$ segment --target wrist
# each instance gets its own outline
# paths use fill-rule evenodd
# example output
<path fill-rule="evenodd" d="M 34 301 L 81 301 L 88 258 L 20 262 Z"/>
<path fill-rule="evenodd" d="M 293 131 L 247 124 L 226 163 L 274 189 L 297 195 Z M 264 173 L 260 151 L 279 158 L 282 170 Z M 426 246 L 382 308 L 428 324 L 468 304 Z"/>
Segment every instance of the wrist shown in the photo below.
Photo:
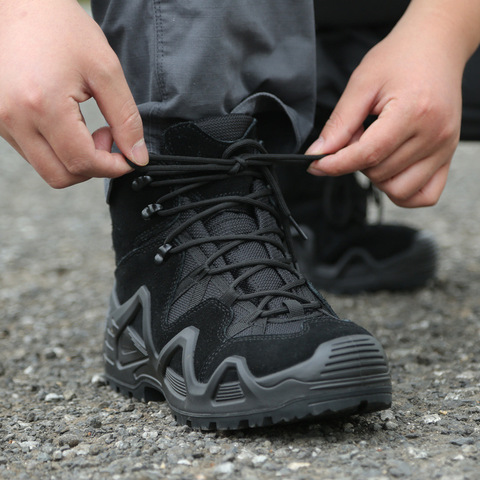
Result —
<path fill-rule="evenodd" d="M 437 50 L 441 49 L 444 55 L 450 56 L 452 60 L 464 65 L 479 46 L 480 40 L 480 0 L 412 0 L 406 12 L 394 29 L 405 29 L 420 42 L 431 42 L 437 45 Z"/>

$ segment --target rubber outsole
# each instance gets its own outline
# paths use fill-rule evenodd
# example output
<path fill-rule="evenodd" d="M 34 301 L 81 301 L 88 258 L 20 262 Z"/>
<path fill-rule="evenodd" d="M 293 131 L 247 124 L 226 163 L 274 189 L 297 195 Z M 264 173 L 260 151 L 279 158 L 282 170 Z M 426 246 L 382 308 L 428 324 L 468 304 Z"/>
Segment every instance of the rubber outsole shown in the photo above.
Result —
<path fill-rule="evenodd" d="M 104 352 L 106 379 L 110 386 L 119 392 L 145 401 L 166 400 L 176 420 L 180 424 L 204 430 L 214 430 L 252 428 L 310 419 L 369 412 L 388 408 L 391 404 L 391 383 L 387 361 L 380 343 L 370 335 L 348 335 L 321 344 L 310 359 L 286 369 L 263 377 L 256 377 L 250 372 L 246 360 L 239 356 L 229 357 L 222 361 L 206 383 L 199 382 L 195 375 L 193 357 L 199 332 L 195 327 L 187 327 L 175 336 L 159 352 L 155 351 L 150 329 L 150 296 L 147 288 L 143 287 L 130 299 L 121 306 L 113 293 L 107 323 Z M 181 369 L 171 367 L 171 359 L 181 350 Z M 141 335 L 132 325 L 135 320 L 138 329 L 139 314 L 141 318 Z"/>

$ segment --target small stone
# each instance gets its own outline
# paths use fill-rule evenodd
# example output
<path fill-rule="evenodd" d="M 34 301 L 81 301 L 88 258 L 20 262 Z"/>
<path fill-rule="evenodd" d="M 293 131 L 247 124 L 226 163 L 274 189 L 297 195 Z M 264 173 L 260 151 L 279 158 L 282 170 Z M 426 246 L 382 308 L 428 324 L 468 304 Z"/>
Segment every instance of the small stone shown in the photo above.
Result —
<path fill-rule="evenodd" d="M 64 399 L 64 396 L 59 394 L 53 393 L 49 393 L 45 395 L 44 401 L 48 403 L 53 402 L 58 402 Z"/>
<path fill-rule="evenodd" d="M 435 424 L 441 421 L 441 417 L 437 414 L 428 414 L 423 417 L 423 422 L 426 424 Z"/>
<path fill-rule="evenodd" d="M 243 465 L 251 465 L 251 461 L 252 457 L 251 453 L 246 451 L 242 451 L 237 455 L 236 460 L 239 463 Z"/>
<path fill-rule="evenodd" d="M 58 439 L 58 443 L 60 447 L 61 446 L 67 445 L 71 448 L 72 448 L 78 445 L 81 441 L 81 440 L 78 436 L 71 434 L 63 434 L 65 435 L 61 435 Z"/>
<path fill-rule="evenodd" d="M 429 455 L 428 454 L 425 450 L 419 450 L 412 447 L 408 447 L 407 452 L 408 450 L 409 455 L 417 459 L 424 459 L 428 458 Z"/>
<path fill-rule="evenodd" d="M 254 466 L 257 467 L 262 464 L 266 461 L 268 457 L 265 455 L 256 455 L 251 460 Z"/>
<path fill-rule="evenodd" d="M 397 429 L 398 427 L 398 423 L 393 421 L 387 421 L 385 424 L 385 429 L 388 430 L 392 431 Z"/>
<path fill-rule="evenodd" d="M 133 412 L 135 409 L 135 404 L 133 403 L 128 403 L 124 405 L 123 405 L 120 410 L 122 412 Z"/>
<path fill-rule="evenodd" d="M 58 461 L 62 460 L 63 456 L 61 451 L 60 450 L 56 450 L 55 452 L 54 450 L 52 457 L 54 461 Z"/>
<path fill-rule="evenodd" d="M 352 433 L 354 432 L 354 428 L 353 424 L 349 423 L 345 423 L 347 424 L 344 424 L 343 429 L 345 433 Z"/>
<path fill-rule="evenodd" d="M 459 437 L 461 438 L 452 439 L 450 443 L 457 446 L 470 445 L 471 445 L 474 443 L 474 439 L 470 437 Z"/>
<path fill-rule="evenodd" d="M 152 431 L 146 431 L 142 434 L 142 438 L 146 439 L 147 440 L 153 440 L 157 438 L 158 436 L 158 431 L 150 430 Z"/>
<path fill-rule="evenodd" d="M 89 422 L 89 425 L 94 428 L 97 429 L 101 428 L 102 427 L 102 423 L 100 419 L 97 417 L 92 417 Z"/>
<path fill-rule="evenodd" d="M 233 473 L 235 468 L 233 463 L 231 462 L 225 462 L 218 465 L 214 468 L 214 472 L 218 474 L 220 474 L 229 475 Z"/>
<path fill-rule="evenodd" d="M 298 471 L 299 469 L 309 467 L 311 464 L 308 462 L 292 462 L 287 465 L 287 468 L 292 471 Z"/>
<path fill-rule="evenodd" d="M 26 418 L 27 422 L 33 423 L 34 422 L 37 420 L 37 416 L 36 413 L 31 411 L 32 412 L 29 412 Z"/>
<path fill-rule="evenodd" d="M 107 382 L 103 374 L 96 374 L 92 376 L 91 380 L 91 384 L 96 387 L 102 387 L 107 385 Z"/>
<path fill-rule="evenodd" d="M 66 390 L 63 395 L 65 400 L 68 401 L 70 401 L 76 398 L 76 393 L 72 390 Z"/>
<path fill-rule="evenodd" d="M 380 413 L 380 417 L 382 421 L 393 421 L 395 420 L 395 416 L 392 410 L 388 409 L 388 410 L 383 411 Z"/>
<path fill-rule="evenodd" d="M 90 455 L 95 456 L 99 455 L 102 450 L 102 447 L 99 445 L 94 444 L 90 446 Z"/>
<path fill-rule="evenodd" d="M 394 461 L 392 466 L 389 470 L 389 473 L 394 477 L 398 478 L 403 477 L 407 477 L 411 476 L 411 470 L 410 466 L 406 463 L 402 461 Z"/>

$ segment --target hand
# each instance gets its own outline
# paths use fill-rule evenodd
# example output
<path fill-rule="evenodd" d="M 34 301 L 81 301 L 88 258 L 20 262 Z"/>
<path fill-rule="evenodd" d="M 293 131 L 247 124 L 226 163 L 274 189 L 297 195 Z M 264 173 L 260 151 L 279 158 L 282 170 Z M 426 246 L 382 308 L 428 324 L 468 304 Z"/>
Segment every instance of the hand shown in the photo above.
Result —
<path fill-rule="evenodd" d="M 418 16 L 411 16 L 400 22 L 388 36 L 369 52 L 353 74 L 331 117 L 320 134 L 320 138 L 307 150 L 307 154 L 332 154 L 310 165 L 309 172 L 315 175 L 340 175 L 360 170 L 380 189 L 384 191 L 396 204 L 406 207 L 430 206 L 437 202 L 445 185 L 451 160 L 459 139 L 461 115 L 461 81 L 467 55 L 459 52 L 456 41 L 437 29 L 441 21 L 436 22 L 432 16 L 426 23 Z M 379 116 L 364 132 L 362 125 L 369 113 Z"/>
<path fill-rule="evenodd" d="M 148 153 L 144 142 L 142 121 L 125 79 L 118 59 L 98 26 L 78 4 L 76 0 L 17 0 L 8 3 L 0 0 L 0 13 L 2 24 L 0 31 L 0 65 L 0 134 L 32 165 L 48 184 L 55 188 L 62 188 L 95 177 L 117 177 L 131 170 L 121 154 L 109 153 L 114 140 L 126 157 L 139 164 L 148 163 Z M 93 96 L 109 125 L 91 135 L 86 126 L 78 105 Z"/>

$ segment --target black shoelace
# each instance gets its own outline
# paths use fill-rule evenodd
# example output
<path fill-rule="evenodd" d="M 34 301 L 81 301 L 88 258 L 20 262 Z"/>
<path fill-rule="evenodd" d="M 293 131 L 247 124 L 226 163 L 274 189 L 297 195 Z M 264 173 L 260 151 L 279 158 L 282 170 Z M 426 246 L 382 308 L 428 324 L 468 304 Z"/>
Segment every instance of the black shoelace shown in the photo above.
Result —
<path fill-rule="evenodd" d="M 308 311 L 322 309 L 324 313 L 329 315 L 320 299 L 308 300 L 295 291 L 306 285 L 307 281 L 299 272 L 292 254 L 292 242 L 289 228 L 281 228 L 290 222 L 302 237 L 306 236 L 290 214 L 273 171 L 273 165 L 281 163 L 292 163 L 305 165 L 322 156 L 288 155 L 273 155 L 266 152 L 261 144 L 253 140 L 239 140 L 225 150 L 222 158 L 213 158 L 167 155 L 151 156 L 151 164 L 144 167 L 135 167 L 140 174 L 132 183 L 133 190 L 140 190 L 147 187 L 160 188 L 168 192 L 144 208 L 142 215 L 146 221 L 157 215 L 161 217 L 175 216 L 187 211 L 195 213 L 169 231 L 155 257 L 155 262 L 160 265 L 167 256 L 204 244 L 214 243 L 220 246 L 215 253 L 209 256 L 202 266 L 191 274 L 198 282 L 206 275 L 217 275 L 237 272 L 232 283 L 220 300 L 229 306 L 238 300 L 257 300 L 256 312 L 249 321 L 286 314 L 292 317 L 304 315 Z M 255 230 L 247 234 L 215 235 L 184 241 L 179 240 L 180 234 L 199 221 L 204 221 L 219 213 L 239 206 L 263 209 L 276 219 L 275 226 Z M 262 179 L 264 187 L 245 195 L 231 195 L 200 199 L 191 193 L 213 182 L 220 182 L 236 175 Z M 265 268 L 282 269 L 291 273 L 294 280 L 286 282 L 281 288 L 244 293 L 237 287 L 251 276 Z M 282 255 L 278 258 L 261 257 L 215 266 L 215 261 L 240 245 L 243 242 L 271 243 Z M 264 309 L 274 297 L 286 298 L 280 308 Z M 166 207 L 174 198 L 188 195 L 189 203 L 178 203 L 174 206 Z"/>

